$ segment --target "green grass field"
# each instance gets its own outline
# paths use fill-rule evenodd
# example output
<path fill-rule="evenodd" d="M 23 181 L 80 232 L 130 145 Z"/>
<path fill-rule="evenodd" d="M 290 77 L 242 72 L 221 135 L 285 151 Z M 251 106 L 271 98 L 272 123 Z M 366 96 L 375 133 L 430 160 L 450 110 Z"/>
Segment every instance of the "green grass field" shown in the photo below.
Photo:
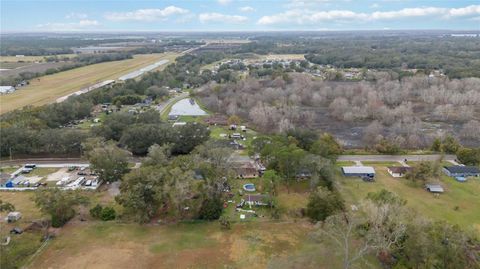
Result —
<path fill-rule="evenodd" d="M 371 183 L 363 182 L 361 179 L 353 177 L 349 178 L 341 176 L 338 170 L 340 191 L 348 204 L 358 204 L 360 200 L 364 199 L 369 192 L 373 192 L 385 189 L 393 192 L 407 200 L 407 205 L 421 215 L 436 220 L 443 220 L 460 226 L 464 228 L 474 228 L 480 230 L 480 179 L 473 178 L 464 183 L 457 182 L 452 178 L 443 175 L 439 178 L 433 178 L 432 181 L 439 181 L 446 191 L 442 195 L 436 196 L 428 192 L 419 184 L 415 185 L 403 178 L 394 178 L 389 175 L 384 165 L 373 165 L 376 171 L 376 181 Z"/>
<path fill-rule="evenodd" d="M 101 81 L 112 79 L 117 79 L 121 76 L 162 59 L 168 59 L 172 62 L 179 55 L 174 53 L 166 53 L 162 54 L 153 54 L 135 55 L 133 59 L 100 63 L 41 77 L 31 80 L 29 85 L 11 94 L 0 96 L 0 114 L 29 105 L 37 106 L 55 102 L 57 98 L 64 96 Z"/>

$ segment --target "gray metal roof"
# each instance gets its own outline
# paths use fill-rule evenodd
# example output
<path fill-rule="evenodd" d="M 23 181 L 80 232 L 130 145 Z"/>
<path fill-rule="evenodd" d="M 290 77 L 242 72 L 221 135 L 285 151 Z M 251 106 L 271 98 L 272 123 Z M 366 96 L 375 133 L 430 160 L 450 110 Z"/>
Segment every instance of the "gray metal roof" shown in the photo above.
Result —
<path fill-rule="evenodd" d="M 431 192 L 444 192 L 444 190 L 442 186 L 438 184 L 427 184 L 426 183 L 425 188 Z"/>
<path fill-rule="evenodd" d="M 375 171 L 373 167 L 365 166 L 345 166 L 347 167 L 342 167 L 343 172 L 347 174 L 375 174 Z"/>
<path fill-rule="evenodd" d="M 476 173 L 480 173 L 480 169 L 478 167 L 474 166 L 445 166 L 444 168 L 448 170 L 451 173 L 471 173 L 475 174 Z"/>

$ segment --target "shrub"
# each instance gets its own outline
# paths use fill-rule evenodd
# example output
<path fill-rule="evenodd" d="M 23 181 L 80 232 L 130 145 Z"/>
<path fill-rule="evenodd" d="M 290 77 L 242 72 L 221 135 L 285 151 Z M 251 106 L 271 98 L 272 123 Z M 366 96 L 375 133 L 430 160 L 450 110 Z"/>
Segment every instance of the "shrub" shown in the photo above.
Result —
<path fill-rule="evenodd" d="M 113 220 L 116 218 L 116 212 L 114 208 L 110 207 L 104 207 L 102 211 L 101 212 L 100 219 L 104 221 L 108 221 Z"/>
<path fill-rule="evenodd" d="M 103 207 L 99 204 L 96 205 L 96 206 L 90 209 L 90 214 L 93 218 L 98 219 L 102 219 L 100 220 L 105 221 L 114 220 L 116 217 L 116 212 L 114 208 L 112 207 Z"/>
<path fill-rule="evenodd" d="M 325 187 L 318 187 L 317 190 L 310 195 L 309 202 L 307 206 L 306 215 L 313 221 L 324 221 L 328 217 L 335 214 L 335 213 L 344 209 L 344 203 L 338 193 L 330 191 Z"/>
<path fill-rule="evenodd" d="M 207 197 L 203 202 L 199 212 L 199 218 L 201 219 L 208 220 L 212 220 L 219 219 L 222 213 L 223 209 L 223 204 L 220 198 L 218 197 Z"/>
<path fill-rule="evenodd" d="M 100 204 L 97 204 L 96 206 L 90 209 L 90 211 L 89 211 L 91 216 L 96 219 L 99 219 L 101 215 L 103 208 Z"/>
<path fill-rule="evenodd" d="M 224 216 L 222 216 L 221 218 L 220 216 L 219 222 L 221 226 L 223 229 L 227 229 L 227 230 L 231 229 L 231 223 L 228 217 Z"/>

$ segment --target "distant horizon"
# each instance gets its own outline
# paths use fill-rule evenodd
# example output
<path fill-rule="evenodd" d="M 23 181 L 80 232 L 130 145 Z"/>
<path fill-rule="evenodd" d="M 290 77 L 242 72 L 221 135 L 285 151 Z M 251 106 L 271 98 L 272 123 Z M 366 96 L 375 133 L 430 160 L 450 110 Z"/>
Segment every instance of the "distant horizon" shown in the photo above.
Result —
<path fill-rule="evenodd" d="M 452 30 L 461 31 L 480 30 L 480 5 L 478 1 L 466 0 L 451 1 L 417 0 L 392 1 L 388 0 L 265 0 L 258 1 L 248 0 L 207 0 L 203 1 L 169 0 L 160 1 L 146 0 L 135 1 L 47 0 L 2 0 L 1 5 L 1 33 L 70 32 L 74 33 L 89 32 L 202 32 L 299 31 L 378 31 L 389 30 L 393 31 L 412 30 Z"/>
<path fill-rule="evenodd" d="M 169 31 L 163 30 L 162 31 L 156 30 L 120 30 L 78 31 L 4 31 L 0 32 L 1 35 L 12 34 L 100 34 L 102 33 L 111 34 L 122 33 L 120 34 L 139 33 L 209 33 L 293 33 L 297 32 L 302 33 L 325 33 L 348 32 L 467 32 L 480 34 L 480 30 L 476 29 L 358 29 L 326 30 L 284 30 L 278 29 L 280 30 L 173 30 Z"/>

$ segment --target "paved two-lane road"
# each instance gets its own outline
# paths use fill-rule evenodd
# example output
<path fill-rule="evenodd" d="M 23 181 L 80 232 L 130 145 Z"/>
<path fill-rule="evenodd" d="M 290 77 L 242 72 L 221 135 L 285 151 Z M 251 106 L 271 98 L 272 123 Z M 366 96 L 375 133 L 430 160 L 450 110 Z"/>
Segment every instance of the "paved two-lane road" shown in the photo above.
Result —
<path fill-rule="evenodd" d="M 406 160 L 409 161 L 435 161 L 441 159 L 442 155 L 438 154 L 432 154 L 430 155 L 342 155 L 338 157 L 337 161 L 350 161 L 354 162 L 359 161 L 382 162 L 397 162 Z M 443 156 L 443 160 L 448 161 L 456 161 L 456 155 L 444 155 Z"/>

